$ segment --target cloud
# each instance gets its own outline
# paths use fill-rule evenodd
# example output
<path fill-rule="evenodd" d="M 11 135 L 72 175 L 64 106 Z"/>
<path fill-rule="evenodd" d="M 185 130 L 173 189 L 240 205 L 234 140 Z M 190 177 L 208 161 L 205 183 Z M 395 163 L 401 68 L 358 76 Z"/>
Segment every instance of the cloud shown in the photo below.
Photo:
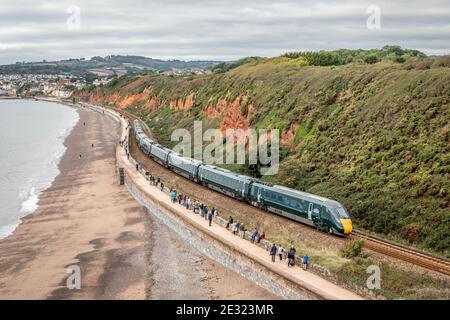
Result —
<path fill-rule="evenodd" d="M 324 0 L 308 1 L 280 0 L 276 1 L 262 0 L 241 1 L 233 0 L 171 0 L 135 1 L 101 0 L 46 1 L 16 0 L 5 4 L 0 4 L 0 64 L 23 61 L 117 54 L 133 54 L 166 59 L 205 59 L 228 60 L 250 55 L 269 56 L 281 54 L 286 51 L 349 48 L 374 48 L 389 44 L 399 44 L 406 47 L 422 50 L 429 54 L 450 54 L 450 2 L 441 0 L 430 0 L 425 3 L 419 0 L 381 1 L 350 0 L 336 1 Z M 381 7 L 381 30 L 369 30 L 366 26 L 368 15 L 365 10 L 372 4 Z M 67 8 L 74 5 L 80 8 L 80 29 L 71 30 L 67 25 L 68 17 Z"/>

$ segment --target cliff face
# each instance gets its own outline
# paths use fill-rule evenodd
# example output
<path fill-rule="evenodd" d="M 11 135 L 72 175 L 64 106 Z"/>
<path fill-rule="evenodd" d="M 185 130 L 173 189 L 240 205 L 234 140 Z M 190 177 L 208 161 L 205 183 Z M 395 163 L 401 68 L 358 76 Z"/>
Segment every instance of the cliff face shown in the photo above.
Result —
<path fill-rule="evenodd" d="M 80 93 L 81 98 L 95 103 L 114 105 L 137 114 L 148 123 L 161 143 L 171 146 L 170 135 L 173 129 L 183 127 L 192 130 L 193 120 L 203 120 L 204 128 L 215 127 L 224 131 L 228 128 L 277 128 L 281 130 L 282 156 L 280 171 L 277 175 L 266 179 L 302 190 L 334 198 L 345 204 L 358 226 L 404 239 L 422 246 L 450 254 L 450 152 L 449 144 L 450 96 L 450 59 L 446 57 L 439 60 L 426 60 L 405 64 L 383 62 L 371 65 L 353 65 L 322 67 L 287 65 L 266 61 L 246 64 L 222 74 L 215 74 L 201 77 L 183 78 L 159 76 L 143 76 L 118 80 L 105 87 Z M 248 174 L 252 169 L 243 166 L 236 169 Z"/>

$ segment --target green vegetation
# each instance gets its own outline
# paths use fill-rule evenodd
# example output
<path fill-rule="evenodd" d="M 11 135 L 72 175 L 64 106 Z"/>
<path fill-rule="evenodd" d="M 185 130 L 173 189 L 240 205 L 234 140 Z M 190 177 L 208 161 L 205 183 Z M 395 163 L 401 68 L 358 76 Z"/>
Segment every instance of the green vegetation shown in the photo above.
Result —
<path fill-rule="evenodd" d="M 356 50 L 341 49 L 334 51 L 304 52 L 287 53 L 283 56 L 293 59 L 297 59 L 301 57 L 305 58 L 308 62 L 309 65 L 320 66 L 342 65 L 354 62 L 372 64 L 384 60 L 390 60 L 395 62 L 402 63 L 411 58 L 424 58 L 425 54 L 417 50 L 403 49 L 400 46 L 388 45 L 381 49 L 363 50 L 362 49 Z"/>
<path fill-rule="evenodd" d="M 362 240 L 354 240 L 347 243 L 346 243 L 344 247 L 342 248 L 341 253 L 342 257 L 350 259 L 356 257 L 360 255 L 363 247 L 364 241 Z"/>
<path fill-rule="evenodd" d="M 192 130 L 193 120 L 203 120 L 204 128 L 219 127 L 224 119 L 223 112 L 216 117 L 207 112 L 220 101 L 227 103 L 226 111 L 237 97 L 244 97 L 234 114 L 240 114 L 252 128 L 283 128 L 284 132 L 294 127 L 293 138 L 283 146 L 283 156 L 278 174 L 263 179 L 337 200 L 346 206 L 357 228 L 370 230 L 386 237 L 450 256 L 450 125 L 450 57 L 426 58 L 420 52 L 391 46 L 375 50 L 340 50 L 330 53 L 302 54 L 288 54 L 282 57 L 267 59 L 250 58 L 237 66 L 209 75 L 191 78 L 150 75 L 120 78 L 114 85 L 94 90 L 98 101 L 114 94 L 120 96 L 119 100 L 148 88 L 152 89 L 148 99 L 136 101 L 127 109 L 146 121 L 161 143 L 171 147 L 170 134 L 176 128 L 182 127 Z M 193 106 L 182 110 L 170 108 L 170 102 L 185 98 L 194 93 Z M 233 170 L 256 175 L 255 166 L 234 166 Z M 157 108 L 143 107 L 152 96 L 161 107 Z M 290 59 L 296 59 L 295 63 L 289 63 Z"/>
<path fill-rule="evenodd" d="M 336 271 L 341 281 L 355 283 L 362 287 L 366 287 L 366 283 L 368 278 L 367 268 L 372 265 L 376 265 L 380 267 L 381 289 L 374 289 L 374 292 L 389 299 L 411 299 L 415 300 L 420 299 L 428 300 L 433 299 L 439 299 L 446 300 L 450 299 L 450 283 L 446 280 L 432 277 L 428 274 L 424 274 L 413 271 L 408 271 L 384 262 L 376 263 L 370 259 L 357 257 L 343 265 Z"/>
<path fill-rule="evenodd" d="M 139 56 L 132 56 L 110 55 L 112 56 L 102 57 L 97 56 L 90 59 L 71 59 L 56 61 L 26 62 L 18 62 L 14 64 L 6 65 L 0 65 L 0 73 L 7 74 L 69 74 L 77 76 L 84 76 L 89 73 L 91 69 L 106 69 L 114 73 L 120 74 L 129 73 L 139 73 L 151 71 L 159 72 L 168 71 L 175 69 L 181 70 L 194 69 L 208 69 L 219 63 L 214 61 L 189 61 L 171 60 L 167 61 Z"/>

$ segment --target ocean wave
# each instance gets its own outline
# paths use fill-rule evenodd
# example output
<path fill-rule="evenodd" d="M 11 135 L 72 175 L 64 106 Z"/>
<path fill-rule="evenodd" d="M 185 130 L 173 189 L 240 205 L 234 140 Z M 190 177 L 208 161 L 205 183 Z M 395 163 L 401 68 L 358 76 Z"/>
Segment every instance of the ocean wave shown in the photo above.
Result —
<path fill-rule="evenodd" d="M 38 204 L 39 198 L 35 188 L 33 186 L 29 192 L 28 196 L 25 201 L 22 202 L 21 207 L 20 213 L 23 214 L 28 214 L 33 212 L 38 208 Z"/>
<path fill-rule="evenodd" d="M 0 239 L 4 238 L 12 234 L 20 223 L 21 222 L 20 220 L 18 224 L 13 224 L 2 226 L 0 226 Z"/>
<path fill-rule="evenodd" d="M 21 222 L 21 218 L 34 212 L 39 206 L 39 199 L 42 193 L 51 186 L 57 176 L 60 174 L 59 165 L 67 149 L 64 143 L 78 122 L 80 118 L 76 111 L 72 119 L 66 122 L 64 128 L 49 141 L 49 152 L 45 160 L 39 163 L 35 163 L 36 167 L 28 173 L 27 181 L 23 183 L 18 191 L 17 197 L 16 214 L 10 214 L 2 216 L 0 215 L 0 225 L 0 239 L 8 236 L 14 232 L 14 231 Z M 10 209 L 14 208 L 11 205 Z"/>

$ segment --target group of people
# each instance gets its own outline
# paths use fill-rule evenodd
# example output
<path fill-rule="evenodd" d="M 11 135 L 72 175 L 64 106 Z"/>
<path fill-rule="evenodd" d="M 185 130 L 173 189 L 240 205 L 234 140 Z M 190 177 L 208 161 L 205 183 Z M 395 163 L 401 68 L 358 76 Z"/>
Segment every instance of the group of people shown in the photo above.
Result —
<path fill-rule="evenodd" d="M 227 229 L 231 230 L 232 233 L 236 235 L 238 234 L 241 238 L 244 238 L 246 230 L 244 224 L 239 221 L 234 222 L 234 220 L 232 216 L 230 216 L 226 226 Z"/>
<path fill-rule="evenodd" d="M 170 196 L 172 203 L 177 203 L 187 208 L 185 209 L 192 210 L 196 214 L 208 221 L 210 227 L 213 219 L 217 214 L 217 209 L 213 207 L 210 211 L 207 206 L 201 202 L 191 199 L 191 197 L 185 194 L 179 194 L 176 189 L 170 189 Z M 293 245 L 288 251 L 284 250 L 282 247 L 278 248 L 274 242 L 269 253 L 273 262 L 276 262 L 276 256 L 278 255 L 280 261 L 287 260 L 288 267 L 293 267 L 295 263 L 296 250 Z M 239 221 L 234 221 L 233 217 L 229 216 L 226 226 L 233 234 L 238 235 L 242 238 L 244 238 L 246 230 L 244 224 Z M 148 171 L 145 174 L 151 185 L 156 187 L 160 186 L 161 191 L 164 191 L 164 186 L 159 177 L 151 175 Z M 257 227 L 250 236 L 250 240 L 259 244 L 266 236 L 264 231 L 260 232 Z M 308 256 L 304 254 L 302 261 L 302 268 L 306 271 L 308 264 Z M 141 171 L 143 167 L 140 163 L 136 163 L 136 170 Z"/>
<path fill-rule="evenodd" d="M 130 157 L 130 155 L 128 145 L 128 140 L 126 136 L 125 137 L 125 138 L 119 142 L 121 147 L 123 147 L 123 149 L 125 150 L 128 160 Z"/>
<path fill-rule="evenodd" d="M 143 168 L 142 164 L 141 164 L 138 162 L 137 161 L 135 165 L 136 171 L 140 172 Z"/>
<path fill-rule="evenodd" d="M 170 190 L 170 195 L 172 203 L 176 203 L 177 202 L 185 207 L 189 210 L 193 210 L 193 212 L 208 221 L 209 226 L 213 226 L 212 225 L 213 218 L 217 215 L 217 209 L 213 207 L 210 211 L 205 204 L 204 204 L 196 200 L 194 202 L 191 197 L 185 194 L 178 194 L 175 188 Z"/>
<path fill-rule="evenodd" d="M 278 248 L 274 242 L 269 253 L 273 262 L 277 261 L 276 260 L 276 256 L 278 255 L 280 261 L 285 260 L 287 259 L 287 263 L 288 267 L 294 267 L 295 263 L 295 260 L 296 250 L 293 245 L 289 250 L 290 251 L 285 251 L 282 247 Z M 305 270 L 307 269 L 309 257 L 305 254 L 301 262 L 301 267 Z"/>
<path fill-rule="evenodd" d="M 260 234 L 258 228 L 257 227 L 254 232 L 251 235 L 251 241 L 254 242 L 256 241 L 259 244 L 261 240 L 265 239 L 265 233 L 263 230 Z"/>
<path fill-rule="evenodd" d="M 147 177 L 148 175 L 148 179 L 149 181 L 151 186 L 155 186 L 158 187 L 158 186 L 161 182 L 159 177 L 152 175 L 148 172 L 146 172 Z"/>

